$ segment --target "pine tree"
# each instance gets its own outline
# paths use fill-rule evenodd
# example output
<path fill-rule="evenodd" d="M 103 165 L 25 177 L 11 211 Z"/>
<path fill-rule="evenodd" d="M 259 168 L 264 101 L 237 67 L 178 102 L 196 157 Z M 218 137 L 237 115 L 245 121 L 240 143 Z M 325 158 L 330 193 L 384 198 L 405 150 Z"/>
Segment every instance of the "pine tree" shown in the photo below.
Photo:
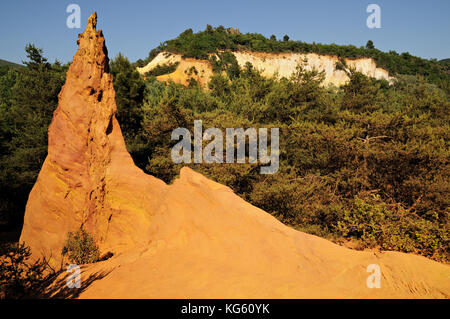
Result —
<path fill-rule="evenodd" d="M 125 135 L 131 137 L 135 135 L 140 130 L 142 118 L 141 109 L 144 95 L 145 83 L 140 77 L 139 73 L 135 69 L 126 57 L 125 58 L 120 52 L 115 59 L 111 61 L 110 66 L 111 73 L 113 76 L 113 82 L 116 93 L 117 115 L 118 120 Z"/>
<path fill-rule="evenodd" d="M 373 49 L 375 48 L 372 40 L 368 40 L 368 42 L 366 44 L 366 49 Z"/>
<path fill-rule="evenodd" d="M 5 75 L 10 77 L 6 88 L 2 86 L 2 91 L 9 93 L 3 96 L 4 100 L 0 109 L 2 122 L 0 129 L 3 137 L 1 143 L 2 152 L 0 158 L 1 167 L 0 178 L 0 215 L 10 223 L 19 223 L 22 218 L 27 198 L 47 154 L 47 130 L 58 102 L 58 96 L 65 79 L 66 66 L 62 66 L 57 62 L 51 65 L 43 55 L 43 51 L 28 43 L 25 49 L 27 53 L 28 60 L 23 62 L 27 67 L 12 71 L 15 75 L 9 74 Z M 3 76 L 1 80 L 7 80 Z"/>

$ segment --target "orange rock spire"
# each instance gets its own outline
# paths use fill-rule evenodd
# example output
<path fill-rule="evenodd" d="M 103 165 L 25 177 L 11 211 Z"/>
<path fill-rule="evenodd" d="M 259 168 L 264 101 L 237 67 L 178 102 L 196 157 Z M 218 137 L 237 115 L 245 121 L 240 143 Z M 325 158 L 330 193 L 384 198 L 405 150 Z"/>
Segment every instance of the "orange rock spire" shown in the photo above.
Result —
<path fill-rule="evenodd" d="M 165 186 L 163 182 L 145 174 L 135 166 L 126 149 L 123 137 L 115 115 L 116 111 L 115 94 L 111 75 L 108 71 L 109 62 L 104 38 L 101 30 L 96 31 L 97 15 L 95 11 L 90 17 L 86 28 L 77 41 L 79 48 L 66 75 L 66 82 L 59 95 L 59 102 L 49 129 L 48 155 L 30 195 L 27 203 L 23 229 L 20 240 L 31 246 L 32 251 L 46 254 L 56 260 L 60 259 L 60 252 L 67 232 L 76 230 L 82 226 L 91 232 L 104 250 L 137 242 L 147 237 L 139 232 L 148 226 L 148 212 L 157 192 Z"/>

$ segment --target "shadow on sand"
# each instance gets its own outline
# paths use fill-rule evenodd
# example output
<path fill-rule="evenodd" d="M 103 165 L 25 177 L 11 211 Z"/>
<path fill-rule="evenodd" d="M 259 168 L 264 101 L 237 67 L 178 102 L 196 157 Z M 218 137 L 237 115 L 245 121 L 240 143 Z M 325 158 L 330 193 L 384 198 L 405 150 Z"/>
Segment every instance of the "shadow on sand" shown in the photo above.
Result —
<path fill-rule="evenodd" d="M 39 290 L 41 292 L 34 298 L 43 299 L 71 299 L 78 298 L 80 294 L 84 292 L 92 283 L 105 277 L 113 270 L 105 271 L 99 271 L 91 274 L 86 278 L 82 275 L 86 272 L 81 273 L 81 288 L 69 288 L 67 284 L 67 276 L 64 275 L 65 271 L 61 270 L 54 274 L 49 277 L 43 284 Z"/>

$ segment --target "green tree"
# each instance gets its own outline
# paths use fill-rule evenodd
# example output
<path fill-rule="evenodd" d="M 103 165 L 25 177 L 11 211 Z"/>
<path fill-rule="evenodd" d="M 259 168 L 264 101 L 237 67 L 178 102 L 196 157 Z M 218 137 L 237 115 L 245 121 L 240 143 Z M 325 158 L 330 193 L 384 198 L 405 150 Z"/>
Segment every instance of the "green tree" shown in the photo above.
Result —
<path fill-rule="evenodd" d="M 350 77 L 350 81 L 342 87 L 344 94 L 342 101 L 342 107 L 347 109 L 351 109 L 357 112 L 361 112 L 369 110 L 375 110 L 377 106 L 376 105 L 377 94 L 378 94 L 380 87 L 380 83 L 375 81 L 361 73 L 350 70 L 348 73 Z"/>
<path fill-rule="evenodd" d="M 26 66 L 7 74 L 0 79 L 1 93 L 0 103 L 1 121 L 0 129 L 2 134 L 1 144 L 2 152 L 0 156 L 1 169 L 0 174 L 0 215 L 11 224 L 20 224 L 28 195 L 36 179 L 47 153 L 47 130 L 58 102 L 58 95 L 64 82 L 67 66 L 62 66 L 57 62 L 50 64 L 42 54 L 42 49 L 38 49 L 30 43 L 26 48 L 28 60 L 24 62 Z"/>
<path fill-rule="evenodd" d="M 141 109 L 144 97 L 145 83 L 141 78 L 139 74 L 126 57 L 119 53 L 110 63 L 110 69 L 113 79 L 114 88 L 116 92 L 117 118 L 126 137 L 133 138 L 141 128 L 142 114 Z"/>
<path fill-rule="evenodd" d="M 22 64 L 23 63 L 31 69 L 37 69 L 41 66 L 46 65 L 44 66 L 48 67 L 51 65 L 47 62 L 48 60 L 43 55 L 43 49 L 39 48 L 37 48 L 32 44 L 27 44 L 24 50 L 28 53 L 27 54 L 28 61 L 22 61 Z"/>
<path fill-rule="evenodd" d="M 366 44 L 366 49 L 375 49 L 374 45 L 372 40 L 368 40 L 368 42 Z"/>

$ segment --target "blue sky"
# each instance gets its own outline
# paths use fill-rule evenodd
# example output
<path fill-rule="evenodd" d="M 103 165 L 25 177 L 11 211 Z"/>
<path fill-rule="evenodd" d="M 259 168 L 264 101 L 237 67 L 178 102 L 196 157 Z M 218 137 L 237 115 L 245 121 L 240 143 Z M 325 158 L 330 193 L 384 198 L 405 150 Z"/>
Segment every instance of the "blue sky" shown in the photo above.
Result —
<path fill-rule="evenodd" d="M 70 61 L 76 50 L 77 34 L 83 31 L 89 16 L 93 11 L 97 11 L 99 19 L 97 28 L 103 29 L 110 57 L 114 58 L 120 51 L 132 61 L 146 57 L 149 51 L 161 42 L 175 37 L 187 28 L 191 28 L 195 31 L 203 30 L 208 23 L 214 26 L 238 27 L 241 32 L 254 32 L 261 33 L 268 37 L 273 34 L 280 38 L 287 33 L 291 39 L 309 42 L 363 45 L 371 38 L 376 47 L 384 51 L 395 50 L 400 53 L 406 52 L 426 58 L 450 58 L 450 0 L 433 0 L 423 1 L 409 0 L 373 1 L 349 0 L 316 0 L 312 1 L 294 0 L 279 0 L 275 1 L 257 0 L 223 0 L 219 1 L 189 0 L 128 1 L 84 0 L 52 0 L 30 1 L 16 0 L 0 2 L 0 58 L 19 63 L 25 58 L 24 46 L 29 42 L 44 49 L 44 53 L 52 63 L 56 58 L 63 62 Z M 66 25 L 67 16 L 66 7 L 72 3 L 78 4 L 81 9 L 81 29 L 69 29 Z M 365 10 L 370 3 L 378 4 L 381 8 L 381 29 L 369 29 L 366 25 L 366 20 L 369 14 Z"/>

